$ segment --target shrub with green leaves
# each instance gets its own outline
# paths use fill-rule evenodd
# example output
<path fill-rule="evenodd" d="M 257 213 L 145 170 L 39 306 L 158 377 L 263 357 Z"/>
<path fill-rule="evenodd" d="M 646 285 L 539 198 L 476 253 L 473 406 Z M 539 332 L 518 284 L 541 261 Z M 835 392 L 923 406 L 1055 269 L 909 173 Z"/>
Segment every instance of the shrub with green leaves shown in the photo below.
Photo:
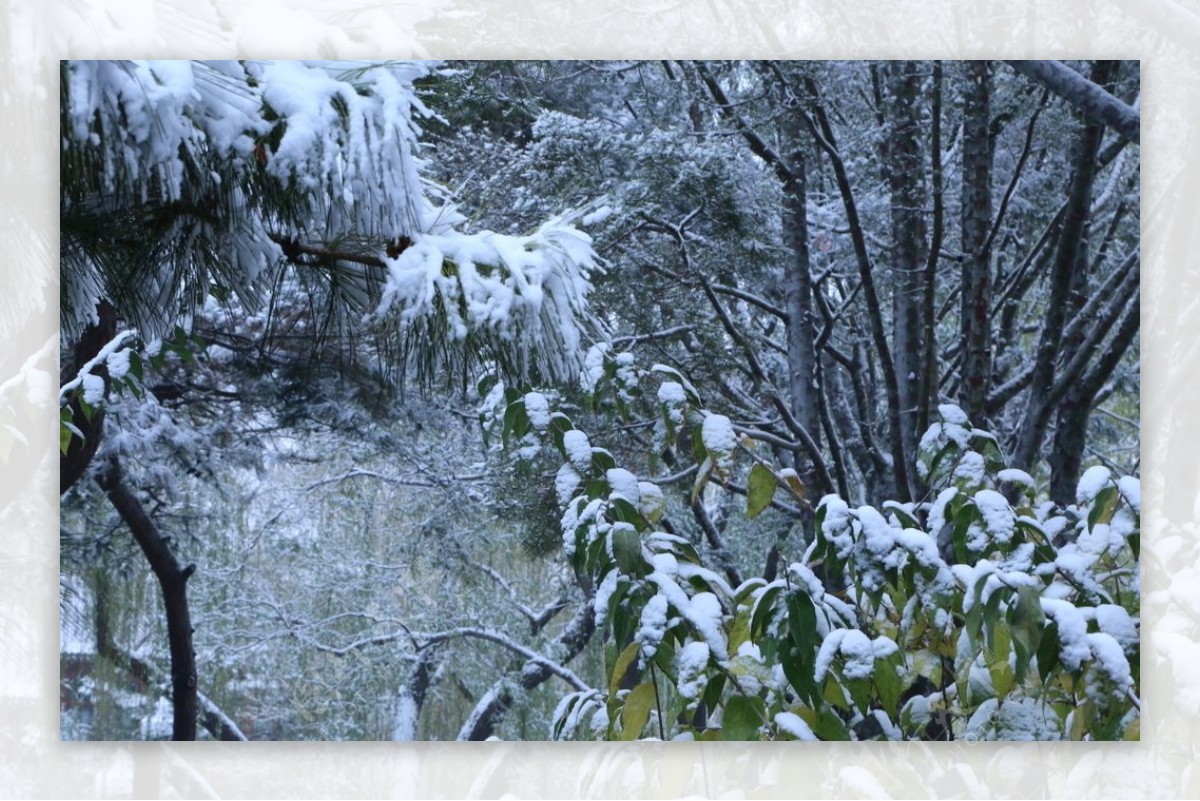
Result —
<path fill-rule="evenodd" d="M 509 391 L 505 414 L 495 417 L 506 441 L 540 441 L 563 460 L 556 481 L 565 557 L 590 587 L 597 629 L 604 634 L 607 686 L 568 694 L 557 707 L 551 734 L 555 739 L 676 739 L 725 740 L 826 739 L 1113 740 L 1139 737 L 1139 482 L 1096 465 L 1081 476 L 1076 503 L 1063 508 L 1041 500 L 1032 476 L 1008 467 L 993 434 L 974 428 L 960 408 L 947 404 L 921 441 L 918 471 L 931 490 L 926 501 L 853 507 L 837 495 L 825 495 L 815 507 L 814 536 L 801 557 L 771 581 L 753 577 L 735 587 L 705 562 L 691 541 L 658 527 L 665 506 L 663 489 L 622 467 L 563 414 L 546 408 L 544 395 Z M 643 371 L 607 356 L 591 386 L 614 393 L 623 408 L 631 379 L 643 398 L 658 398 L 653 447 L 692 453 L 698 467 L 691 498 L 736 473 L 747 481 L 747 515 L 756 516 L 781 492 L 803 501 L 804 487 L 792 469 L 777 469 L 736 436 L 729 420 L 704 408 L 698 393 L 678 371 L 659 365 Z"/>

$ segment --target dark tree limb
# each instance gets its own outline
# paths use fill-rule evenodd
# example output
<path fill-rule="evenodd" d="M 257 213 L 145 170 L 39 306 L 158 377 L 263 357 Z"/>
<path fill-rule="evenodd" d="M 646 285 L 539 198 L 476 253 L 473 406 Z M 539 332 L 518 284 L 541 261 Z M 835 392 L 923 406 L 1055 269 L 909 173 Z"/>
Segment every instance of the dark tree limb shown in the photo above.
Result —
<path fill-rule="evenodd" d="M 426 646 L 419 651 L 416 665 L 409 680 L 399 691 L 392 735 L 392 741 L 412 741 L 416 739 L 417 726 L 427 693 L 434 681 L 438 664 L 436 657 L 440 647 L 436 644 Z"/>
<path fill-rule="evenodd" d="M 485 740 L 492 736 L 513 702 L 512 678 L 504 675 L 481 698 L 458 734 L 458 740 L 478 741 Z M 595 630 L 595 615 L 589 595 L 580 605 L 575 615 L 549 649 L 557 654 L 559 664 L 566 664 L 583 650 Z M 542 684 L 554 674 L 545 662 L 527 661 L 522 667 L 518 683 L 523 690 L 529 691 Z"/>
<path fill-rule="evenodd" d="M 1086 265 L 1086 237 L 1091 217 L 1090 206 L 1093 186 L 1098 167 L 1096 157 L 1103 132 L 1101 124 L 1087 124 L 1080 133 L 1075 151 L 1073 175 L 1050 278 L 1047 308 L 1034 362 L 1024 420 L 1017 435 L 1014 456 L 1014 465 L 1029 468 L 1035 461 L 1053 411 L 1048 396 L 1054 382 L 1054 370 L 1066 325 L 1068 298 L 1075 272 Z M 1102 83 L 1108 80 L 1111 63 L 1099 62 L 1093 72 L 1093 77 Z"/>
<path fill-rule="evenodd" d="M 811 98 L 813 112 L 812 117 L 798 110 L 808 131 L 822 151 L 828 156 L 843 203 L 865 298 L 873 343 L 881 367 L 887 398 L 892 459 L 891 467 L 899 501 L 911 500 L 913 488 L 909 482 L 908 457 L 903 446 L 900 396 L 895 366 L 885 330 L 881 304 L 874 280 L 874 273 L 849 176 L 839 151 L 825 110 L 819 101 L 819 93 L 814 81 L 806 78 L 806 85 Z"/>
<path fill-rule="evenodd" d="M 1092 82 L 1061 62 L 1048 60 L 1007 61 L 1007 63 L 1017 72 L 1035 81 L 1066 101 L 1091 121 L 1109 127 L 1122 137 L 1135 143 L 1140 143 L 1140 115 L 1138 111 L 1119 100 L 1096 83 Z"/>
<path fill-rule="evenodd" d="M 78 398 L 74 398 L 70 403 L 72 419 L 84 437 L 73 436 L 66 452 L 60 454 L 60 495 L 65 494 L 85 473 L 96 453 L 102 437 L 104 416 L 104 409 L 97 409 L 90 419 L 85 418 Z M 97 356 L 101 351 L 117 334 L 117 310 L 105 300 L 97 306 L 98 322 L 85 330 L 73 350 L 73 367 L 79 369 Z M 108 371 L 106 365 L 100 365 L 93 371 L 107 382 Z"/>
<path fill-rule="evenodd" d="M 137 498 L 127 487 L 116 458 L 112 457 L 96 479 L 129 529 L 146 557 L 161 587 L 166 614 L 171 665 L 172 698 L 174 708 L 172 740 L 195 740 L 199 706 L 193 634 L 186 591 L 187 582 L 195 569 L 194 565 L 181 566 L 169 548 L 166 541 Z"/>

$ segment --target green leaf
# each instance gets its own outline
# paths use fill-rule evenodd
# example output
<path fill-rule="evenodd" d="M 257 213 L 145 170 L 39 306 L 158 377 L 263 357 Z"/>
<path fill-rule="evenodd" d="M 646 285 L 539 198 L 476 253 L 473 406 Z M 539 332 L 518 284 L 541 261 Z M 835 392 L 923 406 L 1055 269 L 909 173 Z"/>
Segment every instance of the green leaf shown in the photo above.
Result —
<path fill-rule="evenodd" d="M 1043 683 L 1047 682 L 1050 676 L 1059 666 L 1059 660 L 1061 648 L 1057 623 L 1051 620 L 1046 626 L 1042 634 L 1041 640 L 1037 649 L 1037 656 L 1040 676 Z"/>
<path fill-rule="evenodd" d="M 708 459 L 708 452 L 703 442 L 702 431 L 702 426 L 699 424 L 695 424 L 692 430 L 692 446 L 693 458 L 697 464 L 701 464 Z"/>
<path fill-rule="evenodd" d="M 977 647 L 982 631 L 982 624 L 984 609 L 981 600 L 981 594 L 988 577 L 986 575 L 979 578 L 971 590 L 973 603 L 969 611 L 965 612 L 964 626 L 972 647 Z"/>
<path fill-rule="evenodd" d="M 1117 487 L 1110 484 L 1099 492 L 1093 502 L 1088 515 L 1089 530 L 1099 524 L 1109 524 L 1117 508 L 1120 497 Z"/>
<path fill-rule="evenodd" d="M 741 606 L 737 611 L 730 629 L 728 641 L 729 654 L 737 654 L 739 646 L 750 640 L 750 608 Z"/>
<path fill-rule="evenodd" d="M 845 686 L 851 697 L 855 708 L 861 713 L 866 714 L 870 708 L 872 695 L 872 680 L 865 678 L 861 679 L 846 679 L 844 682 Z"/>
<path fill-rule="evenodd" d="M 759 598 L 754 608 L 751 623 L 751 639 L 756 640 L 765 634 L 765 628 L 769 621 L 769 616 L 772 612 L 776 596 L 783 590 L 782 586 L 775 585 L 767 588 Z"/>
<path fill-rule="evenodd" d="M 614 521 L 627 522 L 640 530 L 646 528 L 646 522 L 633 504 L 620 496 L 609 498 L 608 505 L 608 516 Z"/>
<path fill-rule="evenodd" d="M 85 400 L 82 393 L 78 393 L 77 398 L 80 409 L 85 421 L 89 423 L 92 421 L 96 412 L 96 407 L 93 406 Z"/>
<path fill-rule="evenodd" d="M 564 434 L 574 428 L 572 421 L 565 415 L 560 412 L 556 412 L 551 415 L 549 427 L 552 438 L 555 446 L 565 458 L 567 456 L 564 445 Z"/>
<path fill-rule="evenodd" d="M 897 717 L 899 700 L 904 688 L 904 682 L 901 673 L 903 665 L 903 658 L 899 652 L 876 662 L 873 678 L 880 702 L 887 713 L 893 720 Z"/>
<path fill-rule="evenodd" d="M 69 405 L 60 408 L 60 450 L 64 454 L 69 450 L 71 439 L 78 435 L 82 439 L 82 434 L 74 423 L 74 416 Z"/>
<path fill-rule="evenodd" d="M 751 469 L 748 479 L 747 504 L 747 517 L 753 519 L 771 504 L 777 485 L 777 479 L 773 471 L 759 463 L 755 463 Z"/>
<path fill-rule="evenodd" d="M 796 591 L 788 594 L 786 600 L 788 612 L 789 633 L 792 646 L 788 651 L 786 661 L 795 664 L 795 672 L 788 674 L 785 663 L 785 675 L 801 697 L 813 702 L 817 701 L 818 689 L 814 675 L 816 650 L 818 646 L 818 637 L 816 629 L 816 610 L 811 600 L 806 593 Z"/>
<path fill-rule="evenodd" d="M 766 717 L 765 703 L 759 698 L 740 695 L 734 695 L 726 702 L 722 720 L 722 739 L 726 741 L 753 741 L 759 739 L 758 729 L 765 723 Z"/>
<path fill-rule="evenodd" d="M 614 557 L 620 569 L 628 575 L 639 577 L 644 573 L 643 568 L 644 564 L 641 551 L 641 538 L 635 529 L 622 526 L 614 529 L 611 533 Z"/>
<path fill-rule="evenodd" d="M 707 710 L 714 710 L 719 706 L 721 698 L 726 682 L 726 673 L 716 673 L 711 675 L 702 695 L 702 702 Z"/>
<path fill-rule="evenodd" d="M 958 445 L 954 441 L 950 441 L 945 445 L 930 459 L 928 470 L 929 481 L 933 483 L 937 476 L 937 472 L 944 458 L 959 449 Z"/>
<path fill-rule="evenodd" d="M 789 632 L 794 643 L 803 650 L 815 651 L 817 646 L 816 615 L 815 608 L 807 593 L 796 591 L 788 594 L 787 603 L 789 614 Z"/>
<path fill-rule="evenodd" d="M 640 644 L 636 642 L 632 642 L 626 647 L 618 657 L 612 671 L 609 687 L 610 696 L 615 696 L 630 666 L 635 660 L 639 652 Z"/>
<path fill-rule="evenodd" d="M 1001 618 L 999 607 L 1005 595 L 1012 591 L 1005 587 L 998 587 L 993 591 L 984 608 L 983 616 L 984 641 L 987 648 L 995 650 L 995 633 L 997 624 Z"/>
<path fill-rule="evenodd" d="M 622 730 L 620 739 L 624 741 L 630 741 L 638 738 L 649 719 L 651 709 L 655 699 L 654 686 L 649 682 L 640 684 L 632 690 L 626 698 L 621 712 Z"/>
<path fill-rule="evenodd" d="M 966 540 L 966 535 L 972 523 L 982 520 L 981 514 L 974 504 L 964 506 L 956 517 L 954 524 L 953 542 L 956 558 L 959 563 L 969 563 L 969 553 Z"/>
<path fill-rule="evenodd" d="M 840 682 L 833 672 L 829 672 L 826 677 L 825 684 L 822 691 L 822 697 L 825 702 L 835 707 L 844 711 L 850 711 L 850 705 L 845 692 Z"/>
<path fill-rule="evenodd" d="M 985 469 L 991 473 L 997 472 L 1005 468 L 1005 462 L 998 444 L 993 435 L 983 432 L 975 431 L 969 442 L 972 448 L 983 456 L 985 461 Z"/>
<path fill-rule="evenodd" d="M 1016 602 L 1009 605 L 1008 619 L 1017 656 L 1016 679 L 1018 683 L 1023 682 L 1032 656 L 1036 651 L 1042 636 L 1045 623 L 1045 616 L 1041 608 L 1038 591 L 1032 587 L 1022 586 L 1018 588 Z"/>
<path fill-rule="evenodd" d="M 616 463 L 614 458 L 611 453 L 604 449 L 600 448 L 592 448 L 592 461 L 593 467 L 601 473 L 605 472 L 616 467 Z"/>
<path fill-rule="evenodd" d="M 139 382 L 143 382 L 143 361 L 141 357 L 137 352 L 131 351 L 129 355 L 129 373 Z"/>
<path fill-rule="evenodd" d="M 1008 626 L 1002 622 L 995 627 L 994 642 L 987 664 L 997 698 L 1004 699 L 1013 688 L 1015 681 L 1014 669 L 1009 662 L 1009 655 L 1011 647 L 1011 640 Z"/>
<path fill-rule="evenodd" d="M 671 674 L 676 653 L 676 649 L 666 636 L 659 645 L 655 653 L 653 663 L 667 675 Z"/>
<path fill-rule="evenodd" d="M 827 741 L 847 741 L 851 739 L 850 733 L 843 720 L 834 712 L 828 709 L 823 709 L 818 713 L 815 722 L 809 724 L 817 738 Z"/>
<path fill-rule="evenodd" d="M 735 593 L 733 599 L 733 603 L 738 606 L 742 605 L 750 599 L 754 592 L 759 590 L 767 586 L 767 582 L 763 579 L 758 577 L 749 577 L 743 581 L 742 585 L 735 589 Z"/>
<path fill-rule="evenodd" d="M 908 512 L 897 502 L 889 500 L 882 504 L 883 509 L 892 513 L 896 516 L 902 526 L 907 528 L 924 529 L 919 521 Z"/>
<path fill-rule="evenodd" d="M 818 689 L 815 680 L 811 664 L 806 664 L 798 648 L 787 640 L 780 642 L 779 663 L 787 680 L 800 698 L 811 703 Z"/>

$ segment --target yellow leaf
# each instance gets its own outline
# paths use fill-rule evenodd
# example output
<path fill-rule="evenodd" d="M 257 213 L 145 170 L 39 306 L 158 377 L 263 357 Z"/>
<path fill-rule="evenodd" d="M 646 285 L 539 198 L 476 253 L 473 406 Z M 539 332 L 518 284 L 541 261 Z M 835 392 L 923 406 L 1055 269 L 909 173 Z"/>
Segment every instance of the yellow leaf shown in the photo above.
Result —
<path fill-rule="evenodd" d="M 634 740 L 638 738 L 649 719 L 651 707 L 654 703 L 654 686 L 649 683 L 643 683 L 634 688 L 626 698 L 621 712 L 622 730 L 620 739 L 626 741 Z"/>
<path fill-rule="evenodd" d="M 626 673 L 630 665 L 636 657 L 640 646 L 636 641 L 628 645 L 618 657 L 614 666 L 611 678 L 609 691 L 611 696 L 615 696 Z"/>

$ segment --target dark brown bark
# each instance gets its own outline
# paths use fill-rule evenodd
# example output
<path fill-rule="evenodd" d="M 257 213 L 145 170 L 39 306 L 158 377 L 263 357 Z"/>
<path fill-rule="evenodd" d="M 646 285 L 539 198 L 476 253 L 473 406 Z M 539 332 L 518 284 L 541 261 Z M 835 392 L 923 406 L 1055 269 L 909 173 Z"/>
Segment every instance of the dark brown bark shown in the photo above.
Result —
<path fill-rule="evenodd" d="M 118 461 L 113 456 L 96 478 L 138 543 L 158 581 L 162 592 L 166 616 L 171 664 L 172 697 L 174 707 L 172 740 L 195 740 L 198 715 L 197 680 L 192 628 L 186 590 L 187 581 L 195 570 L 194 564 L 182 567 L 169 548 L 166 541 L 137 498 L 126 485 Z"/>
<path fill-rule="evenodd" d="M 65 494 L 86 471 L 95 455 L 102 437 L 104 414 L 103 409 L 97 409 L 90 419 L 85 418 L 79 399 L 73 399 L 70 404 L 73 423 L 82 431 L 83 437 L 73 436 L 66 452 L 60 454 L 60 495 Z M 117 332 L 117 316 L 115 308 L 106 301 L 102 301 L 97 307 L 98 323 L 88 327 L 73 348 L 70 367 L 76 370 L 98 355 L 103 347 L 113 340 Z M 102 365 L 93 372 L 107 382 L 107 368 Z M 69 380 L 72 376 L 62 376 Z"/>
<path fill-rule="evenodd" d="M 792 414 L 812 435 L 816 445 L 820 447 L 820 419 L 817 394 L 817 362 L 814 348 L 813 295 L 808 242 L 808 228 L 806 206 L 806 168 L 803 151 L 797 148 L 790 159 L 793 179 L 784 184 L 784 234 L 792 255 L 790 267 L 785 279 L 785 291 L 788 319 L 787 337 L 788 383 Z M 812 469 L 802 462 L 802 457 L 797 453 L 795 469 L 807 483 L 813 480 Z"/>
<path fill-rule="evenodd" d="M 966 85 L 964 93 L 963 152 L 961 219 L 964 260 L 962 264 L 960 346 L 962 355 L 959 397 L 967 416 L 977 425 L 984 425 L 991 368 L 991 316 L 989 306 L 991 283 L 989 232 L 991 224 L 991 153 L 988 134 L 991 78 L 988 62 L 973 61 L 966 64 Z"/>
<path fill-rule="evenodd" d="M 931 102 L 931 120 L 930 151 L 933 210 L 931 239 L 927 254 L 921 315 L 923 322 L 922 344 L 923 348 L 923 380 L 917 426 L 918 434 L 923 433 L 930 426 L 932 410 L 938 402 L 938 380 L 936 321 L 936 281 L 939 257 L 944 237 L 944 190 L 941 146 L 941 131 L 943 68 L 941 61 L 934 61 L 933 66 L 933 78 Z"/>
<path fill-rule="evenodd" d="M 887 171 L 890 193 L 893 289 L 892 296 L 892 342 L 900 406 L 901 437 L 905 456 L 910 459 L 916 454 L 926 366 L 921 342 L 923 302 L 926 296 L 925 288 L 927 252 L 925 213 L 927 202 L 919 104 L 920 78 L 916 61 L 889 62 L 886 72 L 890 121 L 888 133 Z"/>

